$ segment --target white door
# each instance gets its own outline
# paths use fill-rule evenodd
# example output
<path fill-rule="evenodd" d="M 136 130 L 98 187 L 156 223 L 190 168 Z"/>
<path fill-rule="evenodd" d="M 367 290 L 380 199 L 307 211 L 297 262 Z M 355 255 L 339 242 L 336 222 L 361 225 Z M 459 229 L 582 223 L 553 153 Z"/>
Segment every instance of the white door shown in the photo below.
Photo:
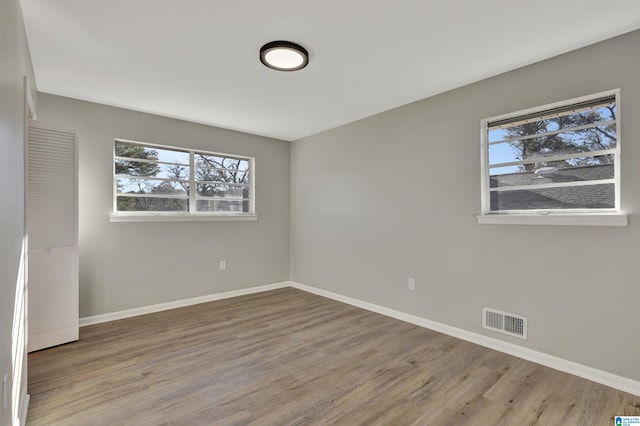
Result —
<path fill-rule="evenodd" d="M 77 340 L 79 336 L 78 316 L 78 282 L 77 193 L 77 145 L 74 130 L 56 129 L 31 120 L 28 129 L 27 156 L 27 217 L 29 290 L 28 295 L 28 351 L 33 351 Z"/>

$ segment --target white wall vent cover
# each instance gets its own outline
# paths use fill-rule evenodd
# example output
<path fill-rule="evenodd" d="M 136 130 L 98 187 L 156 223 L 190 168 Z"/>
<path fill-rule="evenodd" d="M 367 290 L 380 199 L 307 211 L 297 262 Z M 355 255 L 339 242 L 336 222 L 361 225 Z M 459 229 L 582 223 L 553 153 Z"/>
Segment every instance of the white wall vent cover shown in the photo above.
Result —
<path fill-rule="evenodd" d="M 512 336 L 527 339 L 527 319 L 521 316 L 483 307 L 483 327 L 495 331 Z"/>

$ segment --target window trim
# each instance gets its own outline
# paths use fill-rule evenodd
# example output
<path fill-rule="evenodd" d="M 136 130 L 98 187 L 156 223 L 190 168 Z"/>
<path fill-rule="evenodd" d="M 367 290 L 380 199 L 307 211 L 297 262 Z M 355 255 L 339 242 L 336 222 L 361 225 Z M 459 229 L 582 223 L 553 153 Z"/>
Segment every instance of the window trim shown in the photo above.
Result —
<path fill-rule="evenodd" d="M 258 221 L 259 215 L 245 213 L 239 214 L 208 214 L 200 213 L 196 214 L 182 213 L 176 213 L 166 212 L 162 214 L 139 212 L 143 214 L 134 213 L 134 214 L 120 212 L 120 213 L 110 213 L 110 222 L 161 222 L 212 221 Z"/>
<path fill-rule="evenodd" d="M 545 225 L 554 226 L 558 225 L 577 226 L 603 226 L 626 227 L 628 223 L 627 215 L 622 213 L 573 214 L 565 214 L 558 213 L 554 214 L 502 214 L 476 215 L 477 223 L 481 225 Z"/>
<path fill-rule="evenodd" d="M 620 88 L 615 89 L 535 107 L 483 119 L 480 121 L 481 145 L 481 213 L 476 216 L 478 224 L 508 224 L 531 225 L 573 225 L 596 226 L 627 226 L 627 216 L 621 211 L 620 194 L 621 127 Z M 616 127 L 617 135 L 616 148 L 609 150 L 615 155 L 614 170 L 614 178 L 610 180 L 614 185 L 615 207 L 608 209 L 550 209 L 491 211 L 490 204 L 490 181 L 489 146 L 493 144 L 488 142 L 489 123 L 504 122 L 520 117 L 535 116 L 545 111 L 550 111 L 565 108 L 571 105 L 578 105 L 606 97 L 615 97 L 617 111 Z"/>
<path fill-rule="evenodd" d="M 112 149 L 112 210 L 110 214 L 110 222 L 171 222 L 194 221 L 254 221 L 258 219 L 255 208 L 255 158 L 241 155 L 224 153 L 137 141 L 114 137 Z M 186 197 L 154 195 L 153 197 L 162 198 L 183 198 L 189 200 L 190 211 L 186 212 L 176 211 L 117 211 L 117 182 L 118 176 L 115 171 L 115 162 L 117 157 L 115 152 L 116 142 L 122 142 L 154 148 L 172 150 L 189 153 L 189 165 L 190 171 L 188 180 L 190 191 Z M 249 185 L 249 212 L 201 212 L 195 211 L 197 196 L 196 191 L 190 188 L 196 188 L 195 169 L 195 154 L 202 154 L 223 157 L 235 158 L 249 161 Z M 156 164 L 175 164 L 159 161 L 152 161 L 141 159 L 141 161 Z M 151 177 L 150 179 L 169 181 L 177 181 L 179 180 Z"/>

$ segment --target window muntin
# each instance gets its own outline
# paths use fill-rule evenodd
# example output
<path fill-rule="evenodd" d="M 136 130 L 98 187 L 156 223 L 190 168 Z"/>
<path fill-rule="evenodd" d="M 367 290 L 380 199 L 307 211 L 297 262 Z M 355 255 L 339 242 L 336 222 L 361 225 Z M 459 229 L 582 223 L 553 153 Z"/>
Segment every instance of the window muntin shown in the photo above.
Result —
<path fill-rule="evenodd" d="M 200 151 L 189 150 L 116 139 L 114 143 L 114 212 L 123 214 L 176 213 L 183 214 L 230 215 L 254 214 L 253 158 Z"/>
<path fill-rule="evenodd" d="M 482 190 L 482 214 L 532 212 L 550 213 L 559 212 L 572 212 L 579 213 L 619 211 L 619 117 L 618 105 L 619 91 L 617 90 L 482 121 Z"/>
<path fill-rule="evenodd" d="M 115 159 L 116 174 L 140 176 L 145 176 L 153 178 L 160 178 L 171 179 L 175 177 L 176 169 L 178 167 L 181 171 L 179 175 L 183 179 L 188 180 L 190 168 L 189 168 L 188 164 L 180 166 L 174 163 L 163 163 L 155 161 L 142 161 L 131 159 Z"/>

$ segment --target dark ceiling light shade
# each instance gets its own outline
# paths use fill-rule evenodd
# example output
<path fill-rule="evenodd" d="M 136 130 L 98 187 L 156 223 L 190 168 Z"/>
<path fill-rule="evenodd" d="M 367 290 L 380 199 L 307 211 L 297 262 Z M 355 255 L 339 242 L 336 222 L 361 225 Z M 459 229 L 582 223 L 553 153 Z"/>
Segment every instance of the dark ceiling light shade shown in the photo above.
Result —
<path fill-rule="evenodd" d="M 295 71 L 306 67 L 309 61 L 309 56 L 307 50 L 298 44 L 286 41 L 274 41 L 264 45 L 260 50 L 260 61 L 266 66 L 272 69 L 280 71 Z"/>

